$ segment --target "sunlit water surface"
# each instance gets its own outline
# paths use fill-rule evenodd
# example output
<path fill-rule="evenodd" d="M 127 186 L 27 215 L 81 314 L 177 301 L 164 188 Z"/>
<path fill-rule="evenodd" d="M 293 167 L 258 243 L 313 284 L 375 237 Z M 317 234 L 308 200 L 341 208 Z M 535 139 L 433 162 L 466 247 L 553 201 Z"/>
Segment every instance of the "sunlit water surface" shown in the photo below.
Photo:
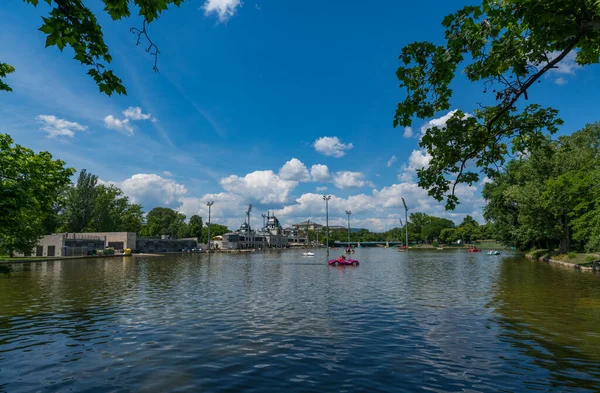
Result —
<path fill-rule="evenodd" d="M 13 274 L 0 276 L 0 392 L 390 392 L 519 392 L 523 391 L 588 392 L 600 391 L 600 276 L 557 268 L 504 253 L 500 256 L 436 250 L 401 253 L 393 249 L 359 249 L 354 257 L 361 261 L 360 267 L 328 267 L 321 249 L 314 258 L 301 256 L 301 250 L 245 254 L 203 254 L 60 261 L 15 265 Z"/>

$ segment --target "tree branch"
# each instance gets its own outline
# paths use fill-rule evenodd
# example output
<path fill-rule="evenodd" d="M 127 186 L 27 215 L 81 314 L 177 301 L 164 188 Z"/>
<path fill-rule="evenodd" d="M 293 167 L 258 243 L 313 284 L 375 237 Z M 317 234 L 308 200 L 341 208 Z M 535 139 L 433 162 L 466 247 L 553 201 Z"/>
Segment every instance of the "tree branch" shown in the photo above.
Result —
<path fill-rule="evenodd" d="M 150 38 L 147 31 L 147 21 L 148 20 L 144 19 L 142 29 L 139 29 L 134 27 L 130 29 L 130 33 L 131 32 L 137 36 L 136 46 L 141 44 L 142 35 L 148 41 L 149 45 L 146 49 L 146 53 L 147 52 L 154 56 L 154 64 L 153 69 L 156 73 L 159 71 L 157 66 L 158 56 L 160 52 L 158 47 Z"/>
<path fill-rule="evenodd" d="M 529 78 L 522 86 L 514 97 L 495 115 L 489 120 L 485 126 L 490 130 L 492 125 L 497 121 L 512 108 L 521 95 L 526 94 L 528 88 L 547 72 L 568 55 L 582 38 L 586 34 L 582 30 L 575 38 L 572 43 L 567 46 L 561 53 L 561 54 L 547 64 L 540 70 Z"/>

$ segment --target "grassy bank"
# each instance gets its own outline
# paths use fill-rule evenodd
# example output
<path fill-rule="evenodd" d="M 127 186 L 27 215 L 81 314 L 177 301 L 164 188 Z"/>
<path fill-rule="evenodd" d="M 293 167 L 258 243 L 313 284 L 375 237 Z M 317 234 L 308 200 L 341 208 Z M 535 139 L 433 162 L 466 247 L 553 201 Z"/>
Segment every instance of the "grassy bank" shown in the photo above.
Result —
<path fill-rule="evenodd" d="M 575 268 L 582 267 L 580 268 L 590 269 L 597 265 L 600 260 L 600 254 L 580 253 L 571 252 L 567 254 L 561 254 L 555 251 L 552 251 L 543 249 L 541 250 L 531 250 L 526 255 L 531 258 L 537 260 L 543 259 L 543 260 L 551 262 L 556 262 L 566 266 L 571 265 Z"/>

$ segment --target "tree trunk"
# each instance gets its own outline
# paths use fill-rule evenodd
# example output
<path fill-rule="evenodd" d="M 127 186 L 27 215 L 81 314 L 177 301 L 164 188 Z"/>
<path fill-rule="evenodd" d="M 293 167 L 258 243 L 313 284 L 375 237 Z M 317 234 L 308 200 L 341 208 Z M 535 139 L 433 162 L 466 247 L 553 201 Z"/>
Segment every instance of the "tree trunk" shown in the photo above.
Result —
<path fill-rule="evenodd" d="M 562 235 L 560 241 L 559 248 L 559 253 L 564 254 L 569 253 L 571 244 L 570 234 L 569 221 L 567 216 L 564 213 L 561 220 L 562 228 Z"/>

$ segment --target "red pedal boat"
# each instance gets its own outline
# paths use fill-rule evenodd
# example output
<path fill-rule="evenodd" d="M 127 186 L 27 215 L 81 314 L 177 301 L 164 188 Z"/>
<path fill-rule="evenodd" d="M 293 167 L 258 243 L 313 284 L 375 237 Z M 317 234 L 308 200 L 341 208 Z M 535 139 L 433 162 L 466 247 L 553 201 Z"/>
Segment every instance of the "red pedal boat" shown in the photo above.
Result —
<path fill-rule="evenodd" d="M 329 260 L 328 264 L 331 266 L 340 265 L 347 265 L 358 266 L 360 261 L 352 259 L 347 259 L 337 258 L 339 259 L 335 259 Z"/>

